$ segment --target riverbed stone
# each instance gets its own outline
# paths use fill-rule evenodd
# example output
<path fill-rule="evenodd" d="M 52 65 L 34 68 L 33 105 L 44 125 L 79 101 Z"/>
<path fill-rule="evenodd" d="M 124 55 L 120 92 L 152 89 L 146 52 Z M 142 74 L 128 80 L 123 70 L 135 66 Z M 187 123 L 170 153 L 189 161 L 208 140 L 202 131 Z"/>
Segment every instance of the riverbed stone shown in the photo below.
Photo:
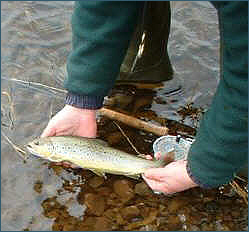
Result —
<path fill-rule="evenodd" d="M 95 176 L 94 177 L 90 179 L 89 183 L 89 187 L 90 186 L 93 188 L 97 188 L 103 184 L 104 182 L 104 178 L 103 177 Z"/>
<path fill-rule="evenodd" d="M 131 205 L 133 206 L 124 207 L 126 208 L 121 209 L 121 213 L 124 218 L 128 220 L 135 217 L 139 216 L 140 212 L 137 206 Z"/>
<path fill-rule="evenodd" d="M 97 217 L 95 222 L 94 225 L 94 231 L 105 231 L 112 230 L 112 226 L 110 222 L 110 220 L 109 220 L 105 217 Z"/>
<path fill-rule="evenodd" d="M 150 189 L 148 185 L 144 182 L 142 182 L 135 185 L 135 193 L 141 196 L 148 196 L 152 194 L 153 194 L 152 190 Z"/>
<path fill-rule="evenodd" d="M 174 198 L 169 202 L 168 206 L 168 210 L 170 213 L 174 213 L 176 212 L 184 206 L 186 205 L 186 201 L 184 199 Z"/>
<path fill-rule="evenodd" d="M 97 216 L 101 216 L 103 213 L 105 209 L 105 200 L 101 196 L 91 193 L 89 193 L 85 195 L 85 200 L 84 202 L 89 210 L 90 213 Z"/>
<path fill-rule="evenodd" d="M 132 186 L 130 182 L 128 180 L 122 179 L 123 180 L 118 180 L 114 182 L 113 187 L 115 193 L 122 198 L 122 201 L 126 202 L 130 200 L 134 197 L 135 194 L 132 188 Z"/>

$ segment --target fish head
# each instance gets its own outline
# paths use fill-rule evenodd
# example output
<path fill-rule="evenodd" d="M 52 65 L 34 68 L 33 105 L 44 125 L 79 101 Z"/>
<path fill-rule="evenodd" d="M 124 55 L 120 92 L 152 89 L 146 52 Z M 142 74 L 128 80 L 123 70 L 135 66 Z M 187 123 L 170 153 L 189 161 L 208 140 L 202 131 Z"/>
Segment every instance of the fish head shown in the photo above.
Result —
<path fill-rule="evenodd" d="M 50 138 L 48 137 L 44 137 L 46 138 L 39 138 L 35 139 L 27 144 L 26 146 L 29 151 L 30 152 L 34 155 L 45 159 L 49 159 L 50 160 L 53 155 L 53 144 Z"/>

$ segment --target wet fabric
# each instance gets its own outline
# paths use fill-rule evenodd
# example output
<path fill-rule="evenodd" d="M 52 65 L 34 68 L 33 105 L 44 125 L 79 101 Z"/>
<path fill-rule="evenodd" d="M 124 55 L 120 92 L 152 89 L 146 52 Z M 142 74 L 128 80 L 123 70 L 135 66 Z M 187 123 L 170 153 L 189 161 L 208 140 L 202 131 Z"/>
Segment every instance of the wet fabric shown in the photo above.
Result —
<path fill-rule="evenodd" d="M 195 142 L 192 146 L 189 153 L 188 164 L 189 173 L 195 181 L 205 187 L 215 187 L 229 182 L 239 170 L 247 164 L 248 160 L 248 2 L 215 2 L 214 4 L 218 11 L 220 32 L 221 42 L 220 40 L 221 52 L 221 73 L 220 82 L 209 111 L 204 116 Z"/>
<path fill-rule="evenodd" d="M 73 45 L 73 49 L 68 59 L 67 69 L 68 77 L 65 82 L 65 87 L 68 91 L 78 95 L 75 103 L 69 95 L 66 100 L 67 104 L 90 109 L 97 108 L 102 104 L 104 96 L 106 96 L 111 88 L 114 84 L 120 69 L 121 64 L 123 60 L 137 22 L 137 17 L 143 6 L 143 2 L 122 2 L 88 1 L 76 1 L 75 6 L 74 13 L 72 17 Z M 83 102 L 78 105 L 77 106 L 76 102 Z"/>

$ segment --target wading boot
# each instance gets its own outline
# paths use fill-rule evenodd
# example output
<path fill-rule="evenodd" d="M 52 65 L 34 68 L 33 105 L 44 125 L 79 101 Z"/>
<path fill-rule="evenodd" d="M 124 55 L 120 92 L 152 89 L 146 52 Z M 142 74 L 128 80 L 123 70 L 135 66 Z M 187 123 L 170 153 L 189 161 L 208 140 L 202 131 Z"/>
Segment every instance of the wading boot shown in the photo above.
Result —
<path fill-rule="evenodd" d="M 173 70 L 168 56 L 167 47 L 170 29 L 170 20 L 171 16 L 170 7 L 170 3 L 165 1 L 153 2 L 147 1 L 149 2 L 145 2 L 144 7 L 139 18 L 139 21 L 135 31 L 125 58 L 121 67 L 119 76 L 115 85 L 126 84 L 146 83 L 148 84 L 157 83 L 170 80 L 173 78 Z"/>

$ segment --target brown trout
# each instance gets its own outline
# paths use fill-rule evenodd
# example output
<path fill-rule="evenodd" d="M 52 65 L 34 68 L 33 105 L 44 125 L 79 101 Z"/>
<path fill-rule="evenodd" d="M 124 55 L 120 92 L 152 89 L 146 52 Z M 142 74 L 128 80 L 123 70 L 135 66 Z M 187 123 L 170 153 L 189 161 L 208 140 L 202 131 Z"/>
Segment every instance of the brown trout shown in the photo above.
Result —
<path fill-rule="evenodd" d="M 27 148 L 33 155 L 55 162 L 69 162 L 82 168 L 91 170 L 96 174 L 105 177 L 105 173 L 124 175 L 133 178 L 139 178 L 140 174 L 144 173 L 145 169 L 154 168 L 165 166 L 170 160 L 166 161 L 163 157 L 159 160 L 149 160 L 135 156 L 111 147 L 110 148 L 104 140 L 72 136 L 54 136 L 52 137 L 40 138 L 36 139 L 28 144 Z"/>

